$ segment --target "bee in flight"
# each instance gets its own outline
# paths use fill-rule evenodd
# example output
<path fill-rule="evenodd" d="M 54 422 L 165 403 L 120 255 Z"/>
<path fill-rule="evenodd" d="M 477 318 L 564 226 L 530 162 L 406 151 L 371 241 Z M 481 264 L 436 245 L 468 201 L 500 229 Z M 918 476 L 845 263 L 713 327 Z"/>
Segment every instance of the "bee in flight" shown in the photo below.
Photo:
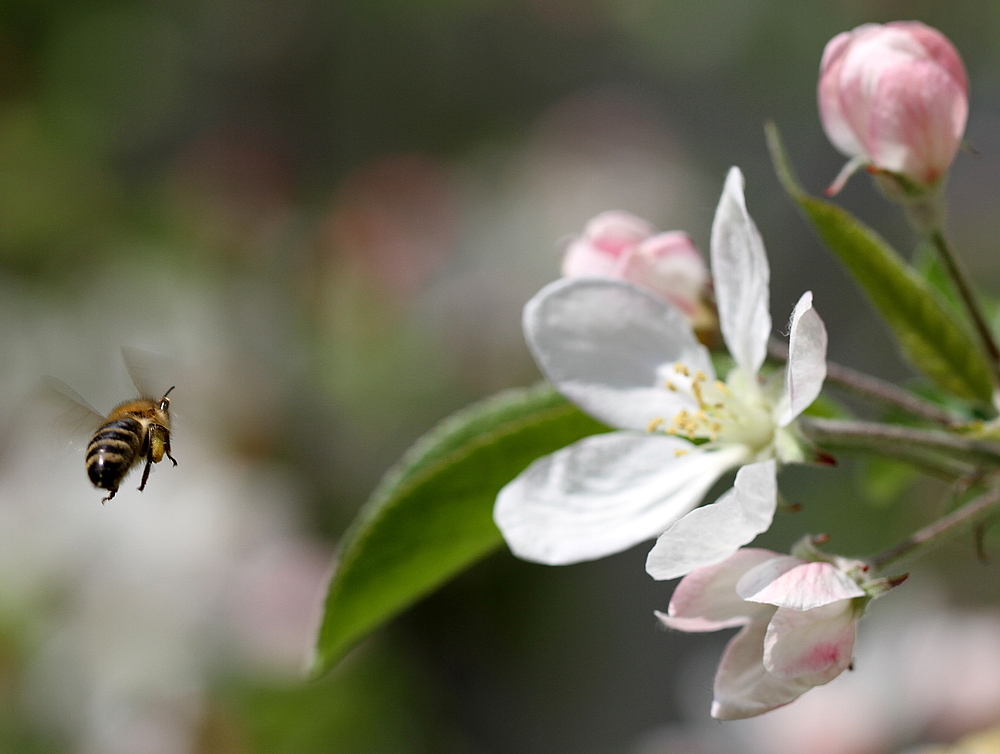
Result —
<path fill-rule="evenodd" d="M 145 465 L 138 491 L 144 491 L 153 463 L 159 463 L 165 455 L 176 466 L 177 462 L 171 454 L 170 433 L 169 395 L 175 388 L 171 387 L 158 399 L 152 397 L 140 387 L 142 371 L 137 364 L 137 360 L 147 360 L 155 356 L 138 350 L 122 348 L 122 352 L 128 373 L 142 396 L 120 403 L 105 417 L 97 412 L 73 390 L 59 380 L 46 378 L 47 385 L 61 395 L 60 401 L 65 405 L 68 398 L 79 424 L 96 428 L 87 446 L 86 455 L 86 469 L 91 482 L 99 489 L 109 490 L 110 494 L 102 500 L 102 504 L 114 498 L 122 481 L 135 466 L 144 461 Z"/>
<path fill-rule="evenodd" d="M 175 387 L 170 387 L 159 400 L 143 397 L 124 402 L 114 408 L 94 434 L 87 448 L 86 465 L 88 476 L 95 487 L 108 490 L 110 494 L 102 500 L 102 504 L 114 498 L 120 484 L 131 468 L 144 459 L 145 463 L 139 490 L 144 490 L 153 463 L 159 463 L 166 454 L 175 467 L 178 463 L 171 454 L 170 439 L 169 394 Z"/>

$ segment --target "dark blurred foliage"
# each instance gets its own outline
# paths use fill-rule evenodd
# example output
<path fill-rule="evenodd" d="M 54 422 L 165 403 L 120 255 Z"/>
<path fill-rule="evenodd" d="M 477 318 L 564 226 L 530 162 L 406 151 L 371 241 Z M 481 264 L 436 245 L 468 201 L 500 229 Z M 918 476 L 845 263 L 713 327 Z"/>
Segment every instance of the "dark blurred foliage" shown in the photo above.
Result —
<path fill-rule="evenodd" d="M 110 321 L 141 319 L 119 288 L 149 291 L 157 301 L 189 287 L 208 291 L 231 346 L 239 372 L 231 403 L 220 414 L 220 443 L 244 459 L 279 463 L 294 474 L 309 531 L 332 544 L 392 460 L 439 417 L 486 393 L 538 379 L 518 331 L 519 304 L 557 273 L 556 244 L 593 214 L 629 201 L 628 182 L 569 205 L 551 224 L 518 225 L 519 213 L 493 207 L 538 200 L 528 189 L 548 178 L 548 160 L 594 162 L 610 144 L 630 151 L 661 143 L 695 180 L 681 210 L 655 195 L 638 208 L 689 231 L 703 249 L 724 170 L 738 163 L 748 176 L 748 203 L 769 248 L 774 319 L 779 324 L 803 289 L 811 288 L 831 334 L 831 358 L 882 376 L 909 380 L 885 329 L 785 199 L 769 167 L 761 124 L 775 119 L 806 185 L 818 193 L 844 161 L 825 140 L 815 112 L 815 76 L 824 42 L 861 22 L 917 18 L 943 30 L 964 54 L 974 91 L 968 136 L 979 156 L 960 155 L 950 187 L 956 237 L 983 288 L 995 290 L 996 189 L 1000 158 L 1000 6 L 977 2 L 743 0 L 382 0 L 169 0 L 165 2 L 6 0 L 0 7 L 0 296 L 34 316 L 77 310 L 98 291 Z M 321 682 L 305 685 L 239 677 L 215 680 L 195 747 L 204 752 L 452 752 L 578 754 L 627 751 L 643 732 L 694 715 L 707 716 L 707 673 L 688 691 L 685 661 L 726 637 L 673 635 L 657 629 L 652 610 L 665 608 L 671 590 L 644 575 L 644 547 L 597 563 L 554 569 L 517 562 L 504 551 L 477 566 L 379 633 Z M 805 503 L 804 513 L 782 515 L 762 545 L 784 550 L 802 532 L 828 532 L 833 550 L 862 556 L 896 541 L 940 504 L 945 491 L 924 486 L 891 504 L 868 498 L 861 468 L 844 459 L 838 470 L 792 469 L 781 476 L 785 498 Z M 76 749 L 20 712 L 18 684 L 37 640 L 15 631 L 0 643 L 0 748 L 14 753 Z M 908 253 L 913 242 L 899 214 L 861 176 L 852 180 L 840 200 Z M 965 541 L 938 559 L 965 601 L 996 601 L 991 568 L 976 565 Z M 555 175 L 544 197 L 576 189 Z M 251 406 L 235 397 L 249 384 L 257 393 Z"/>

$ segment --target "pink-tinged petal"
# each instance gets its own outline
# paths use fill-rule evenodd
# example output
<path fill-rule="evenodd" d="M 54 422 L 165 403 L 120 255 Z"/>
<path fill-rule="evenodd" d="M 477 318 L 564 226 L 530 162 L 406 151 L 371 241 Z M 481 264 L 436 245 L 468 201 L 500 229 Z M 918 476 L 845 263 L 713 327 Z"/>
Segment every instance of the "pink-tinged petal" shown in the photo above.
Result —
<path fill-rule="evenodd" d="M 675 307 L 630 284 L 621 281 L 581 278 L 557 280 L 544 288 L 525 306 L 523 321 L 526 338 L 540 368 L 559 391 L 591 415 L 615 428 L 645 430 L 655 419 L 670 421 L 681 409 L 697 409 L 692 396 L 666 389 L 666 378 L 677 361 L 687 365 L 692 372 L 703 371 L 710 380 L 715 376 L 707 349 L 698 342 L 684 314 Z"/>
<path fill-rule="evenodd" d="M 769 311 L 769 269 L 762 239 L 746 208 L 743 191 L 744 180 L 739 168 L 733 167 L 729 171 L 714 219 L 711 236 L 711 262 L 721 330 L 728 349 L 736 362 L 747 375 L 756 376 L 765 358 L 767 343 L 771 330 L 771 319 Z"/>
<path fill-rule="evenodd" d="M 827 43 L 822 59 L 818 89 L 818 102 L 822 125 L 828 137 L 837 149 L 847 156 L 864 154 L 865 148 L 848 120 L 841 98 L 841 73 L 846 55 L 857 29 L 853 32 L 842 32 Z"/>
<path fill-rule="evenodd" d="M 925 184 L 934 183 L 945 173 L 954 159 L 964 131 L 968 113 L 967 97 L 948 73 L 930 61 L 911 61 L 904 67 L 885 72 L 879 81 L 869 119 L 869 149 L 874 163 L 887 170 L 903 173 Z M 901 117 L 899 109 L 906 108 L 906 117 Z"/>
<path fill-rule="evenodd" d="M 617 257 L 632 249 L 656 233 L 656 229 L 648 222 L 628 212 L 614 210 L 604 212 L 591 219 L 585 227 L 583 236 L 590 244 L 607 254 Z"/>
<path fill-rule="evenodd" d="M 680 581 L 675 589 L 670 601 L 667 614 L 657 613 L 661 621 L 669 627 L 687 631 L 712 631 L 733 626 L 742 625 L 757 616 L 769 616 L 773 608 L 745 602 L 736 592 L 736 584 L 745 573 L 761 563 L 774 558 L 777 553 L 755 548 L 740 549 L 724 561 L 693 571 Z"/>
<path fill-rule="evenodd" d="M 928 57 L 932 59 L 937 65 L 946 70 L 964 92 L 968 93 L 968 79 L 962 59 L 953 45 L 942 33 L 918 21 L 899 21 L 886 24 L 886 28 L 897 28 L 903 30 L 923 47 Z"/>
<path fill-rule="evenodd" d="M 493 517 L 513 553 L 524 559 L 555 566 L 599 558 L 621 551 L 656 536 L 699 503 L 707 491 L 724 472 L 743 461 L 743 447 L 704 450 L 676 437 L 625 432 L 591 436 L 536 461 L 498 493 Z"/>
<path fill-rule="evenodd" d="M 865 592 L 854 580 L 831 563 L 801 560 L 792 556 L 782 556 L 759 566 L 746 574 L 737 585 L 737 590 L 741 597 L 749 601 L 764 603 L 796 610 L 808 610 L 843 600 L 864 596 Z"/>
<path fill-rule="evenodd" d="M 618 277 L 622 257 L 628 256 L 639 244 L 655 233 L 655 229 L 642 219 L 623 211 L 607 211 L 593 218 L 588 222 L 582 235 L 571 243 L 564 257 L 562 267 L 563 275 L 571 277 L 583 276 Z"/>
<path fill-rule="evenodd" d="M 806 292 L 797 303 L 790 320 L 789 354 L 786 370 L 786 390 L 778 409 L 776 419 L 778 426 L 786 426 L 814 401 L 819 394 L 826 376 L 827 335 L 824 324 L 812 305 L 812 292 Z"/>
<path fill-rule="evenodd" d="M 646 570 L 654 579 L 663 580 L 675 578 L 724 560 L 770 527 L 776 507 L 776 489 L 775 460 L 742 466 L 737 474 L 734 486 L 714 503 L 697 508 L 681 518 L 658 538 L 646 561 Z"/>
<path fill-rule="evenodd" d="M 857 617 L 849 599 L 804 611 L 780 607 L 771 618 L 764 641 L 764 665 L 770 673 L 783 678 L 794 678 L 811 686 L 827 683 L 848 668 L 852 660 L 856 635 Z"/>
<path fill-rule="evenodd" d="M 636 247 L 634 252 L 622 258 L 620 271 L 622 279 L 651 291 L 682 309 L 689 316 L 694 314 L 705 291 L 709 278 L 707 266 L 688 234 L 681 231 L 673 231 L 656 235 L 644 241 Z"/>
<path fill-rule="evenodd" d="M 617 278 L 620 264 L 619 259 L 604 252 L 588 243 L 583 239 L 578 239 L 571 243 L 564 255 L 561 270 L 563 275 L 567 277 L 588 277 Z"/>
<path fill-rule="evenodd" d="M 744 719 L 762 714 L 793 701 L 812 686 L 795 678 L 778 677 L 768 672 L 763 663 L 763 645 L 768 623 L 764 620 L 755 620 L 743 628 L 728 644 L 721 659 L 714 683 L 714 696 L 711 712 L 713 718 L 724 720 Z"/>

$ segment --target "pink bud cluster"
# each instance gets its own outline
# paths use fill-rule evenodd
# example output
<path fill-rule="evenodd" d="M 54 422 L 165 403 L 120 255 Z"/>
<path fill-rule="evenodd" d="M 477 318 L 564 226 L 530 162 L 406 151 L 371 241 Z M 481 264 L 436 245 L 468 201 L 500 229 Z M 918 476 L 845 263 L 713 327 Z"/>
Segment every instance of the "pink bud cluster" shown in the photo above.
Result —
<path fill-rule="evenodd" d="M 623 280 L 647 289 L 681 309 L 692 321 L 699 312 L 710 278 L 703 258 L 687 233 L 680 231 L 657 233 L 655 228 L 642 219 L 623 211 L 607 211 L 589 220 L 582 235 L 570 244 L 563 259 L 562 272 L 567 277 L 591 276 Z"/>

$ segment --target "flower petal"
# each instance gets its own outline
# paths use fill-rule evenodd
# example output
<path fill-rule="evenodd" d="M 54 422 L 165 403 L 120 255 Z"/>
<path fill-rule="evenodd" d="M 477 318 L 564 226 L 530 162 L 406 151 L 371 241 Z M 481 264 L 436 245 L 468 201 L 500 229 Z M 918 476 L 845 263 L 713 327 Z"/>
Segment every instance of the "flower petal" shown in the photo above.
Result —
<path fill-rule="evenodd" d="M 798 679 L 775 676 L 767 671 L 763 663 L 763 646 L 768 624 L 763 620 L 755 620 L 743 628 L 728 644 L 720 661 L 714 684 L 714 696 L 711 712 L 712 717 L 721 720 L 743 719 L 759 715 L 791 702 L 813 686 Z"/>
<path fill-rule="evenodd" d="M 769 672 L 782 677 L 795 677 L 811 686 L 824 684 L 833 679 L 850 665 L 856 636 L 857 619 L 850 601 L 845 600 L 804 611 L 780 607 L 770 621 L 765 637 L 763 662 Z"/>
<path fill-rule="evenodd" d="M 667 613 L 656 612 L 657 616 L 667 627 L 685 631 L 711 631 L 744 624 L 756 616 L 770 614 L 771 607 L 747 603 L 736 593 L 735 584 L 750 569 L 776 556 L 775 552 L 753 548 L 745 548 L 738 551 L 722 562 L 693 571 L 678 583 L 671 598 Z"/>
<path fill-rule="evenodd" d="M 698 408 L 690 395 L 665 389 L 666 376 L 677 361 L 714 379 L 714 372 L 707 350 L 697 341 L 683 312 L 654 296 L 622 281 L 579 278 L 558 280 L 543 288 L 525 307 L 523 321 L 526 338 L 544 375 L 568 398 L 595 417 L 616 428 L 645 430 L 654 419 L 669 420 L 683 408 Z"/>
<path fill-rule="evenodd" d="M 793 310 L 789 327 L 789 352 L 786 370 L 786 383 L 785 394 L 779 402 L 776 418 L 778 426 L 786 426 L 814 401 L 819 394 L 826 376 L 827 335 L 824 324 L 812 305 L 812 292 L 805 292 Z"/>
<path fill-rule="evenodd" d="M 714 503 L 697 508 L 681 518 L 659 537 L 647 559 L 646 570 L 654 579 L 661 580 L 676 578 L 699 568 L 723 561 L 770 526 L 776 506 L 777 491 L 775 460 L 743 466 L 737 474 L 734 486 Z"/>
<path fill-rule="evenodd" d="M 647 289 L 681 309 L 689 318 L 696 312 L 710 278 L 707 265 L 688 234 L 682 231 L 671 231 L 650 237 L 637 246 L 635 252 L 622 260 L 621 278 L 638 286 Z"/>
<path fill-rule="evenodd" d="M 621 211 L 607 211 L 591 219 L 587 224 L 582 236 L 573 240 L 563 257 L 562 270 L 563 276 L 576 277 L 583 276 L 618 277 L 618 269 L 623 257 L 627 257 L 637 245 L 654 234 L 655 230 L 649 223 L 629 213 Z"/>
<path fill-rule="evenodd" d="M 699 503 L 704 494 L 725 471 L 740 462 L 745 451 L 739 446 L 707 451 L 676 437 L 623 432 L 590 436 L 533 463 L 499 492 L 493 516 L 512 552 L 521 558 L 552 565 L 566 564 L 603 557 L 621 551 L 657 535 Z"/>
<path fill-rule="evenodd" d="M 767 342 L 771 331 L 771 318 L 769 312 L 769 269 L 762 239 L 746 208 L 743 192 L 743 176 L 738 167 L 732 167 L 729 172 L 713 223 L 711 237 L 711 264 L 722 334 L 728 348 L 735 361 L 748 375 L 755 376 L 765 358 Z"/>
<path fill-rule="evenodd" d="M 747 572 L 737 585 L 737 591 L 745 600 L 804 611 L 847 599 L 864 596 L 865 592 L 852 578 L 831 563 L 819 561 L 806 561 L 790 556 L 780 556 Z"/>

